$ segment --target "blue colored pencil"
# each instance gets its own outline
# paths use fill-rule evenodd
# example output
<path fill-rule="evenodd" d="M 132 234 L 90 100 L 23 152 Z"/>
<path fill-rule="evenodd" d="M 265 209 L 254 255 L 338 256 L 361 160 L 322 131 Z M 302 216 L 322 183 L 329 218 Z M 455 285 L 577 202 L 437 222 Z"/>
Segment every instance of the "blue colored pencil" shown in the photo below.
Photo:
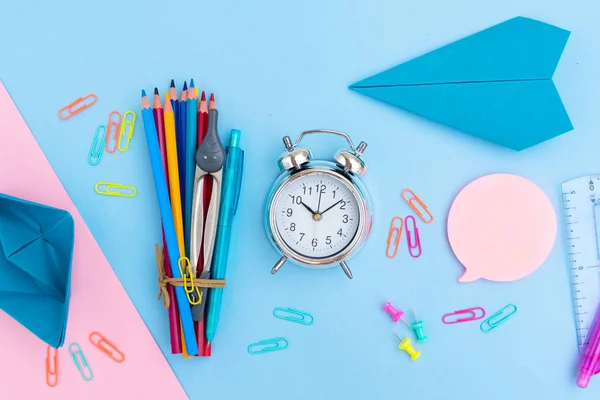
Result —
<path fill-rule="evenodd" d="M 167 251 L 171 265 L 176 266 L 180 257 L 181 257 L 175 231 L 175 226 L 167 186 L 158 139 L 158 137 L 151 106 L 144 90 L 142 90 L 142 113 L 152 168 L 158 199 Z M 188 355 L 198 355 L 198 349 L 190 305 L 183 287 L 177 286 L 175 289 L 179 310 L 184 339 Z M 173 268 L 173 277 L 177 278 L 181 278 L 178 268 Z"/>
<path fill-rule="evenodd" d="M 193 195 L 193 191 L 195 175 L 195 166 L 196 168 L 195 156 L 197 145 L 197 137 L 196 133 L 197 127 L 197 110 L 198 106 L 197 101 L 198 95 L 192 78 L 190 85 L 190 89 L 188 93 L 186 119 L 185 172 L 185 207 L 184 222 L 186 242 L 186 252 L 190 255 L 191 221 L 192 217 Z M 191 260 L 192 265 L 196 265 L 199 260 Z"/>

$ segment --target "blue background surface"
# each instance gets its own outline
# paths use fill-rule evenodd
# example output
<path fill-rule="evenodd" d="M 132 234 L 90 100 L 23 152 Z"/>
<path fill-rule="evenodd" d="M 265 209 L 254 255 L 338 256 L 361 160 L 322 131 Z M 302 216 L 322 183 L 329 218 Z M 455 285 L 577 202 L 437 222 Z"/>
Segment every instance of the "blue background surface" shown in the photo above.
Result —
<path fill-rule="evenodd" d="M 138 123 L 129 152 L 105 156 L 98 167 L 88 166 L 86 159 L 97 124 L 104 123 L 110 110 L 140 109 L 139 91 L 159 86 L 163 93 L 172 77 L 179 83 L 193 77 L 200 88 L 217 93 L 222 135 L 232 128 L 242 129 L 247 169 L 234 236 L 221 319 L 211 359 L 188 360 L 166 355 L 190 398 L 313 399 L 477 398 L 496 399 L 591 399 L 600 396 L 600 377 L 585 391 L 575 388 L 577 356 L 562 220 L 554 249 L 543 267 L 523 280 L 507 284 L 487 282 L 457 283 L 462 270 L 446 242 L 445 222 L 450 202 L 462 187 L 478 176 L 498 172 L 518 173 L 539 185 L 547 193 L 560 217 L 560 183 L 580 175 L 600 172 L 598 123 L 600 3 L 593 0 L 556 0 L 284 1 L 171 1 L 136 1 L 60 2 L 3 0 L 0 6 L 0 76 L 163 352 L 169 353 L 167 314 L 158 300 L 153 245 L 160 240 L 159 214 L 142 124 Z M 460 38 L 520 14 L 573 31 L 554 78 L 576 130 L 520 153 L 500 148 L 385 105 L 347 90 L 349 84 Z M 370 144 L 365 156 L 370 168 L 365 178 L 376 208 L 374 229 L 365 249 L 350 263 L 356 279 L 349 281 L 339 269 L 313 271 L 287 265 L 275 277 L 268 273 L 278 257 L 263 231 L 263 200 L 277 174 L 277 159 L 283 149 L 281 136 L 320 127 L 342 130 Z M 414 261 L 403 249 L 395 260 L 386 259 L 384 252 L 390 218 L 410 212 L 399 193 L 409 186 L 427 202 L 437 221 L 421 228 L 424 256 Z M 380 308 L 387 300 L 402 308 L 414 307 L 425 322 L 429 342 L 419 347 L 424 355 L 415 363 L 398 350 L 393 331 L 408 335 L 405 325 L 395 325 Z M 444 313 L 478 304 L 492 312 L 511 302 L 519 306 L 519 313 L 492 334 L 482 334 L 477 323 L 444 326 L 439 320 Z M 58 119 L 55 112 L 73 100 L 92 91 L 100 97 L 96 106 L 65 122 Z M 290 306 L 312 312 L 316 322 L 311 328 L 277 320 L 270 315 L 275 306 Z M 135 185 L 139 194 L 132 200 L 95 195 L 93 186 L 99 180 Z M 287 336 L 291 345 L 286 351 L 250 357 L 247 344 L 276 336 Z M 335 139 L 314 138 L 307 141 L 318 156 L 329 157 L 344 143 Z"/>

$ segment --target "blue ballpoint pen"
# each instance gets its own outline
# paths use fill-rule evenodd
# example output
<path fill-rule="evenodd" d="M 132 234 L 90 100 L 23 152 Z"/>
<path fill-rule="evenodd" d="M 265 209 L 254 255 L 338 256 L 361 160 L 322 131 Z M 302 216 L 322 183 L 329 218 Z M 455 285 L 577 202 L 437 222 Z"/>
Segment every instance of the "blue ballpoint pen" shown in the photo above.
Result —
<path fill-rule="evenodd" d="M 244 152 L 239 146 L 241 131 L 233 129 L 231 132 L 230 141 L 227 151 L 226 163 L 224 169 L 220 212 L 219 213 L 216 239 L 213 257 L 212 274 L 212 279 L 224 279 L 227 265 L 231 233 L 233 220 L 237 210 L 240 193 L 243 169 L 243 164 Z M 215 288 L 210 290 L 207 307 L 206 316 L 206 339 L 208 343 L 212 342 L 215 335 L 219 317 L 222 296 L 223 292 L 223 288 Z"/>

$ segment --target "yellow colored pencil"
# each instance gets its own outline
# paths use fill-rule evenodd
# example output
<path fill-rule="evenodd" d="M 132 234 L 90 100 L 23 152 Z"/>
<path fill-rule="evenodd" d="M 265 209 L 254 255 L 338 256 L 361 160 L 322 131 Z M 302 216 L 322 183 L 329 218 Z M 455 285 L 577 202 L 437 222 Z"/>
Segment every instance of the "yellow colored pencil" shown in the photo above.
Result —
<path fill-rule="evenodd" d="M 174 113 L 170 100 L 169 94 L 165 93 L 164 119 L 165 131 L 165 137 L 167 157 L 169 181 L 169 188 L 178 244 L 182 256 L 185 255 L 183 221 L 181 205 L 180 184 L 178 169 L 178 159 L 176 137 L 176 133 Z"/>
<path fill-rule="evenodd" d="M 182 257 L 185 256 L 185 246 L 183 220 L 181 204 L 181 197 L 179 175 L 175 123 L 174 111 L 170 99 L 168 91 L 165 95 L 164 116 L 165 138 L 166 149 L 169 180 L 169 190 L 175 227 L 179 250 Z M 184 341 L 182 352 L 183 358 L 194 358 L 188 355 Z"/>

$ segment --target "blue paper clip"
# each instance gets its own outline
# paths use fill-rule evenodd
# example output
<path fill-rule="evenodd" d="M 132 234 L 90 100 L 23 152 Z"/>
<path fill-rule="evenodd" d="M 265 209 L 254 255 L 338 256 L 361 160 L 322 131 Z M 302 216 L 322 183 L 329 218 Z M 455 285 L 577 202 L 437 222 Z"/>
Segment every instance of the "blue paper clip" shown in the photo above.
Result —
<path fill-rule="evenodd" d="M 480 328 L 482 332 L 487 333 L 493 330 L 503 323 L 509 318 L 517 312 L 517 307 L 513 304 L 509 304 L 503 308 L 481 323 Z M 508 309 L 513 309 L 507 312 L 504 311 Z"/>
<path fill-rule="evenodd" d="M 289 343 L 287 339 L 282 337 L 264 340 L 257 343 L 250 344 L 248 347 L 248 352 L 253 355 L 266 353 L 270 352 L 283 350 L 287 348 Z"/>
<path fill-rule="evenodd" d="M 292 308 L 288 308 L 278 307 L 274 309 L 273 314 L 276 318 L 287 321 L 297 323 L 304 325 L 312 325 L 314 321 L 314 317 L 310 313 L 299 310 Z"/>
<path fill-rule="evenodd" d="M 69 347 L 69 352 L 71 355 L 73 360 L 83 379 L 88 382 L 93 379 L 93 373 L 81 348 L 78 343 L 72 343 Z"/>
<path fill-rule="evenodd" d="M 97 127 L 90 151 L 88 155 L 88 163 L 93 166 L 98 165 L 101 160 L 102 155 L 104 151 L 106 138 L 107 125 L 101 125 Z"/>

